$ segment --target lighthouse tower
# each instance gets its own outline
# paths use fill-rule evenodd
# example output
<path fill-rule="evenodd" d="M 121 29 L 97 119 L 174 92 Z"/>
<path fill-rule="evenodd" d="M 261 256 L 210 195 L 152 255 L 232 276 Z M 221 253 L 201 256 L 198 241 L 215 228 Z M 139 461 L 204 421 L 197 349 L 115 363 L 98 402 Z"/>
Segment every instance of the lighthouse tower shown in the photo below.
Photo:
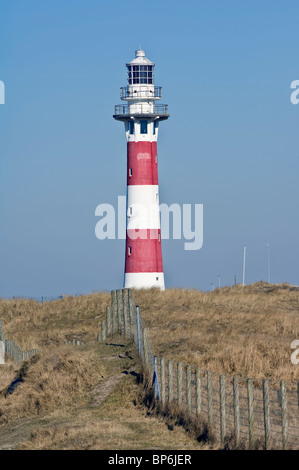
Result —
<path fill-rule="evenodd" d="M 165 290 L 162 257 L 159 207 L 158 170 L 157 147 L 158 131 L 160 121 L 165 120 L 169 117 L 167 105 L 155 103 L 161 99 L 161 87 L 154 86 L 154 63 L 147 59 L 143 50 L 137 50 L 134 59 L 126 64 L 128 72 L 128 85 L 121 88 L 120 98 L 127 103 L 115 106 L 114 119 L 124 122 L 127 144 L 127 211 L 126 234 L 125 269 L 124 288 L 147 288 L 156 287 Z"/>

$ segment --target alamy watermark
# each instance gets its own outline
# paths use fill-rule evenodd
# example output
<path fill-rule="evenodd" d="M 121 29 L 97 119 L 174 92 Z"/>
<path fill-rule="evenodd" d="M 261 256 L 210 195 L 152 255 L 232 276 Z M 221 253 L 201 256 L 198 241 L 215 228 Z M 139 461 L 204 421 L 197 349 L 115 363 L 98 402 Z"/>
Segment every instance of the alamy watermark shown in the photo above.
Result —
<path fill-rule="evenodd" d="M 292 104 L 296 105 L 299 104 L 299 80 L 295 80 L 293 81 L 292 82 L 290 88 L 295 90 L 291 93 L 290 99 Z"/>
<path fill-rule="evenodd" d="M 298 365 L 299 363 L 299 340 L 294 340 L 291 344 L 291 349 L 295 349 L 291 356 L 291 363 L 294 365 Z"/>
<path fill-rule="evenodd" d="M 0 80 L 0 105 L 3 104 L 5 104 L 5 86 L 4 82 Z"/>
<path fill-rule="evenodd" d="M 177 240 L 182 239 L 186 240 L 184 244 L 184 250 L 198 250 L 202 248 L 203 244 L 203 204 L 182 204 L 174 203 L 169 206 L 165 204 L 144 205 L 140 203 L 132 204 L 126 209 L 126 196 L 118 196 L 117 212 L 112 204 L 102 203 L 97 206 L 95 212 L 95 216 L 100 218 L 95 227 L 95 235 L 99 240 L 112 239 L 126 239 L 128 229 L 128 236 L 132 239 L 148 239 L 146 238 L 156 239 L 161 236 L 162 240 L 172 238 Z M 154 227 L 161 226 L 161 232 L 156 229 L 151 229 L 147 230 L 147 226 Z M 170 228 L 172 224 L 172 235 Z"/>

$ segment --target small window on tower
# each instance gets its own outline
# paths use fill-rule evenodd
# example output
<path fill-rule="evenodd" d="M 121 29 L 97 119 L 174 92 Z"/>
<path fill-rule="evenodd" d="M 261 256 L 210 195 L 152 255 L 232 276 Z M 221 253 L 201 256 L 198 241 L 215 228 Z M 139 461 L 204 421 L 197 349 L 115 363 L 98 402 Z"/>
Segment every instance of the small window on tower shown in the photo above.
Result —
<path fill-rule="evenodd" d="M 148 121 L 146 120 L 141 120 L 140 123 L 140 133 L 143 134 L 147 134 Z"/>
<path fill-rule="evenodd" d="M 128 256 L 131 256 L 132 252 L 132 248 L 130 245 L 128 248 Z"/>
<path fill-rule="evenodd" d="M 129 132 L 132 136 L 134 133 L 134 121 L 129 121 Z"/>
<path fill-rule="evenodd" d="M 129 176 L 132 177 L 132 168 L 129 168 Z"/>

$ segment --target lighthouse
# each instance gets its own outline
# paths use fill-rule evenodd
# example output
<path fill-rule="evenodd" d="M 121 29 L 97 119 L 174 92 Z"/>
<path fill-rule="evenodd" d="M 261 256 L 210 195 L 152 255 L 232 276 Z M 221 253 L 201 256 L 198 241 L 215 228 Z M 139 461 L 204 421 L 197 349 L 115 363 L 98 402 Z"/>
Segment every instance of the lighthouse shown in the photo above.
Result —
<path fill-rule="evenodd" d="M 124 288 L 147 288 L 156 287 L 165 290 L 162 256 L 159 203 L 158 168 L 157 141 L 160 122 L 169 118 L 167 105 L 158 103 L 162 98 L 161 87 L 154 86 L 154 70 L 155 64 L 145 57 L 145 50 L 136 50 L 134 59 L 126 64 L 128 76 L 128 86 L 120 88 L 120 97 L 125 103 L 115 106 L 114 119 L 124 122 L 127 145 L 127 187 L 126 210 L 126 242 Z"/>

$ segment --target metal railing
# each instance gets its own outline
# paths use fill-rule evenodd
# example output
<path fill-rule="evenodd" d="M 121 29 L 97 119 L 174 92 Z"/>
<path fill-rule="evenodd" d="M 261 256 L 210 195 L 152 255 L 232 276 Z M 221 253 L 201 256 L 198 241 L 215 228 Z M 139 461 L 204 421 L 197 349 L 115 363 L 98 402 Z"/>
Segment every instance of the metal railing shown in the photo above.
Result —
<path fill-rule="evenodd" d="M 134 114 L 138 115 L 142 114 L 159 115 L 168 115 L 168 105 L 164 104 L 155 104 L 152 110 L 149 108 L 148 104 L 146 104 L 138 103 L 137 107 L 139 108 L 134 111 L 135 112 L 130 112 L 130 108 L 128 104 L 124 104 L 116 105 L 115 108 L 115 115 L 127 115 Z"/>
<path fill-rule="evenodd" d="M 160 99 L 162 96 L 162 87 L 155 86 L 153 91 L 152 89 L 144 90 L 132 90 L 131 91 L 129 87 L 121 87 L 120 90 L 120 98 L 123 99 L 147 98 L 153 98 Z"/>

